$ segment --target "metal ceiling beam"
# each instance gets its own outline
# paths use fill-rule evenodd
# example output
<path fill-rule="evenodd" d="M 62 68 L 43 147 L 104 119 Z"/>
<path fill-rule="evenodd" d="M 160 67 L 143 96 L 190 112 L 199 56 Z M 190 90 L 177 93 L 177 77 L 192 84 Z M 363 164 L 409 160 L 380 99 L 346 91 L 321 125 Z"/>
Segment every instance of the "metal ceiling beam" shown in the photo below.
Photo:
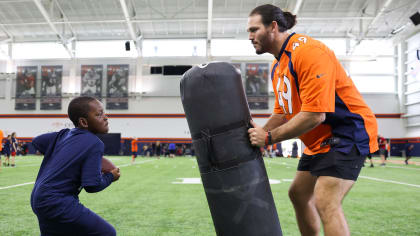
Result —
<path fill-rule="evenodd" d="M 12 34 L 8 31 L 4 25 L 0 24 L 0 26 L 1 30 L 5 33 L 3 34 L 6 34 L 9 39 L 13 39 L 13 38 Z"/>
<path fill-rule="evenodd" d="M 143 56 L 142 55 L 140 39 L 136 34 L 136 33 L 134 30 L 131 20 L 128 10 L 127 4 L 126 4 L 125 0 L 120 0 L 120 4 L 124 14 L 125 20 L 126 23 L 129 31 L 130 36 L 134 43 L 139 57 Z"/>
<path fill-rule="evenodd" d="M 293 15 L 297 15 L 300 9 L 303 2 L 303 0 L 297 0 L 294 8 L 292 12 Z M 299 19 L 300 21 L 300 18 Z"/>
<path fill-rule="evenodd" d="M 350 50 L 350 54 L 352 54 L 357 46 L 365 39 L 369 32 L 377 21 L 382 15 L 386 10 L 393 0 L 387 0 L 383 5 L 380 10 L 369 24 L 365 31 L 363 32 L 361 36 Z"/>
<path fill-rule="evenodd" d="M 54 1 L 57 6 L 57 7 L 62 15 L 63 21 L 64 22 L 67 24 L 72 34 L 72 36 L 77 37 L 76 33 L 75 32 L 75 31 L 70 23 L 67 22 L 69 22 L 68 18 L 65 13 L 61 6 L 57 0 L 54 0 Z"/>
<path fill-rule="evenodd" d="M 208 10 L 207 27 L 207 32 L 206 49 L 206 56 L 209 58 L 211 55 L 211 48 L 212 30 L 213 10 L 213 0 L 208 0 Z"/>
<path fill-rule="evenodd" d="M 52 22 L 49 15 L 44 7 L 41 2 L 41 0 L 33 0 L 38 9 L 41 13 L 48 24 L 53 31 L 60 40 L 63 46 L 66 50 L 72 59 L 73 57 L 74 59 L 74 53 L 67 45 L 67 40 L 64 36 L 60 34 L 55 26 Z"/>
<path fill-rule="evenodd" d="M 188 22 L 207 22 L 208 18 L 182 18 L 178 19 L 155 19 L 141 20 L 131 19 L 130 21 L 133 23 L 162 23 L 169 22 L 167 23 Z M 336 20 L 343 21 L 364 20 L 369 20 L 375 17 L 299 17 L 299 21 L 325 21 Z M 127 21 L 119 19 L 112 20 L 104 20 L 70 21 L 63 22 L 61 21 L 50 22 L 55 25 L 64 24 L 82 24 L 113 23 L 123 23 Z M 28 22 L 26 23 L 0 23 L 0 27 L 3 26 L 20 26 L 41 25 L 45 25 L 49 23 L 45 22 Z M 248 18 L 242 18 L 239 17 L 235 18 L 212 18 L 213 21 L 246 21 Z"/>

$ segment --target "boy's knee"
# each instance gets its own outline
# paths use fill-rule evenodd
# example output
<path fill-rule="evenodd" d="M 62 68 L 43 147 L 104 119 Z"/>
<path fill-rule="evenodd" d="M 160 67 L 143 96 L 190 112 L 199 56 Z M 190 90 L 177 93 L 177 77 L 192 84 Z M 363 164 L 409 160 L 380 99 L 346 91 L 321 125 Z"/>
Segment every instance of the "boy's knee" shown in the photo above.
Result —
<path fill-rule="evenodd" d="M 114 227 L 112 225 L 111 227 L 108 234 L 106 235 L 109 236 L 116 236 L 116 231 Z"/>
<path fill-rule="evenodd" d="M 116 231 L 114 227 L 110 224 L 107 221 L 105 226 L 104 224 L 101 228 L 102 228 L 102 231 L 100 235 L 107 236 L 116 236 Z"/>

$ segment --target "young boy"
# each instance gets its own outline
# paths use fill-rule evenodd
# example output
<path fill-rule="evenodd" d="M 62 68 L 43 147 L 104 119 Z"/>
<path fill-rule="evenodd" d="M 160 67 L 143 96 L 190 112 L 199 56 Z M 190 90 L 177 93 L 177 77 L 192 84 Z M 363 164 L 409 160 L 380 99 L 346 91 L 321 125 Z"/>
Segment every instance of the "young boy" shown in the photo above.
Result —
<path fill-rule="evenodd" d="M 78 195 L 83 188 L 90 193 L 98 192 L 106 188 L 114 181 L 118 180 L 120 176 L 119 167 L 108 173 L 101 174 L 101 162 L 105 146 L 95 134 L 108 132 L 108 119 L 104 112 L 102 103 L 92 97 L 77 97 L 70 102 L 68 109 L 68 116 L 76 127 L 72 129 L 64 129 L 58 132 L 44 134 L 37 137 L 33 140 L 33 144 L 44 156 L 31 196 L 31 206 L 38 218 L 41 235 L 117 235 L 114 227 L 92 211 L 82 205 L 79 201 Z"/>

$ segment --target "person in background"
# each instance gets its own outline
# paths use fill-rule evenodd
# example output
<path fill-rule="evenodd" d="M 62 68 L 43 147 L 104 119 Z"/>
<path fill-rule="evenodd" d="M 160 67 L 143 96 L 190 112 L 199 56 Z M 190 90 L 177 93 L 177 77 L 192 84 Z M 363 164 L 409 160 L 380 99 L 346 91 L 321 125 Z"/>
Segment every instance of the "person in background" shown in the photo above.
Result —
<path fill-rule="evenodd" d="M 16 137 L 16 133 L 14 131 L 11 136 L 11 156 L 12 158 L 11 163 L 11 167 L 15 167 L 15 159 L 16 155 L 18 152 L 18 142 Z"/>
<path fill-rule="evenodd" d="M 0 130 L 0 171 L 1 169 L 2 163 L 1 159 L 1 155 L 3 152 L 3 132 L 4 131 Z"/>
<path fill-rule="evenodd" d="M 292 152 L 291 157 L 293 158 L 297 158 L 298 156 L 298 146 L 296 141 L 295 140 L 292 144 Z"/>
<path fill-rule="evenodd" d="M 137 158 L 138 147 L 138 143 L 136 138 L 134 137 L 133 137 L 131 142 L 131 146 L 132 158 L 131 164 L 134 164 L 135 160 L 136 156 Z"/>
<path fill-rule="evenodd" d="M 162 145 L 162 152 L 164 157 L 169 157 L 170 154 L 168 148 L 168 144 L 166 143 Z"/>
<path fill-rule="evenodd" d="M 370 168 L 373 168 L 374 166 L 372 159 L 372 156 L 370 152 L 367 156 L 367 160 L 368 158 L 370 162 Z"/>
<path fill-rule="evenodd" d="M 156 150 L 156 143 L 154 142 L 155 143 L 151 143 L 151 156 L 155 156 Z"/>
<path fill-rule="evenodd" d="M 406 158 L 405 156 L 405 161 L 404 161 L 407 166 L 409 164 L 408 161 L 412 156 L 412 152 L 414 148 L 414 144 L 412 144 L 408 143 L 408 140 L 407 143 L 405 146 L 405 152 Z"/>
<path fill-rule="evenodd" d="M 386 155 L 387 151 L 386 146 L 386 139 L 383 137 L 379 135 L 378 136 L 379 151 L 380 159 L 381 157 L 381 162 L 380 166 L 385 166 L 386 164 Z"/>
<path fill-rule="evenodd" d="M 175 155 L 176 150 L 176 146 L 175 143 L 170 143 L 168 147 L 169 155 L 170 158 L 173 158 Z"/>
<path fill-rule="evenodd" d="M 277 152 L 276 153 L 276 157 L 281 157 L 285 156 L 283 154 L 282 144 L 283 143 L 279 142 L 277 143 L 276 144 L 276 148 Z"/>
<path fill-rule="evenodd" d="M 9 166 L 10 164 L 10 160 L 11 144 L 11 135 L 8 135 L 4 144 L 3 150 L 5 158 L 3 159 L 5 159 L 3 163 L 3 166 Z"/>
<path fill-rule="evenodd" d="M 144 157 L 148 156 L 147 155 L 148 148 L 149 148 L 147 143 L 146 142 L 143 146 L 142 156 Z"/>
<path fill-rule="evenodd" d="M 28 143 L 27 142 L 23 142 L 22 147 L 22 153 L 25 157 L 27 155 L 29 150 L 28 151 L 29 147 L 28 149 Z"/>
<path fill-rule="evenodd" d="M 145 154 L 149 157 L 152 157 L 153 155 L 153 146 L 152 148 L 153 143 L 149 143 L 148 146 L 147 151 L 146 149 L 147 154 Z"/>
<path fill-rule="evenodd" d="M 159 160 L 161 153 L 162 149 L 162 145 L 161 145 L 160 141 L 156 141 L 156 149 L 155 154 Z"/>

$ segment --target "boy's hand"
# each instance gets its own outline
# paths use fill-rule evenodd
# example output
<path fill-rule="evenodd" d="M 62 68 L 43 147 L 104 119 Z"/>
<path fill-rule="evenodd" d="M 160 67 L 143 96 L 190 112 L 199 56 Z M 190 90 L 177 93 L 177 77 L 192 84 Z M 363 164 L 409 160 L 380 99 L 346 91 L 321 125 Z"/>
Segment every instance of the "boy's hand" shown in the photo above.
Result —
<path fill-rule="evenodd" d="M 118 180 L 120 177 L 120 169 L 118 168 L 114 168 L 116 169 L 111 170 L 111 174 L 112 173 L 114 178 L 113 181 L 113 182 Z"/>

